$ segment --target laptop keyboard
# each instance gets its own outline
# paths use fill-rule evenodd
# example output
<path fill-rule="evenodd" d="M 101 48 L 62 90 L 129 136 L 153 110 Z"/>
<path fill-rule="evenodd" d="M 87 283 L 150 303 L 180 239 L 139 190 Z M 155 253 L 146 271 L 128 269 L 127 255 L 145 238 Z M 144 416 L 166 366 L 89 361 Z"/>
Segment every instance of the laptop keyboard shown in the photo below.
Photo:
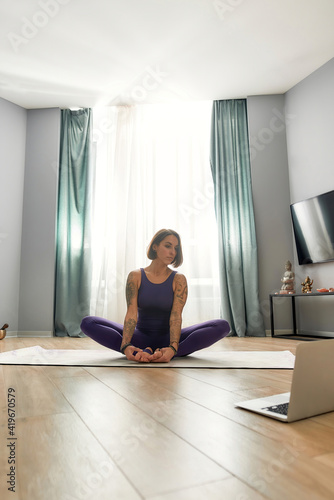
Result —
<path fill-rule="evenodd" d="M 287 415 L 288 413 L 288 409 L 289 403 L 283 403 L 281 404 L 275 405 L 263 408 L 262 409 L 283 415 Z"/>

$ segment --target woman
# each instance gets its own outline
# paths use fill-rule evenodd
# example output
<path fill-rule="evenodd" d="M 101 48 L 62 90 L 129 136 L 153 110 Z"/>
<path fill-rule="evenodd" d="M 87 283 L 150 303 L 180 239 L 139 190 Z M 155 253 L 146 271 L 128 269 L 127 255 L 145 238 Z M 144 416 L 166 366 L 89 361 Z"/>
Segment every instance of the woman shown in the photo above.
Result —
<path fill-rule="evenodd" d="M 175 356 L 184 356 L 209 346 L 226 336 L 230 330 L 228 322 L 224 320 L 209 321 L 182 329 L 182 312 L 187 299 L 187 282 L 185 276 L 170 269 L 170 265 L 177 267 L 183 263 L 183 257 L 180 236 L 174 230 L 162 229 L 155 234 L 148 248 L 147 255 L 151 262 L 148 267 L 130 272 L 126 285 L 127 310 L 123 326 L 117 323 L 100 318 L 91 316 L 84 318 L 81 324 L 82 331 L 92 339 L 107 347 L 124 354 L 128 360 L 140 362 L 168 362 Z"/>

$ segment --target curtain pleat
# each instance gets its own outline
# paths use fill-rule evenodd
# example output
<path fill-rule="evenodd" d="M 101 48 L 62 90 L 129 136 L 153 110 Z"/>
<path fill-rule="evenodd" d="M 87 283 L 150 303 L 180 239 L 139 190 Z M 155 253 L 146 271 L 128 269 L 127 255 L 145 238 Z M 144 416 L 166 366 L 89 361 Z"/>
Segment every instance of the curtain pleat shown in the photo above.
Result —
<path fill-rule="evenodd" d="M 252 197 L 246 99 L 233 100 L 214 101 L 212 112 L 210 156 L 211 169 L 214 183 L 215 209 L 218 227 L 218 241 L 220 264 L 221 309 L 222 317 L 229 321 L 233 334 L 240 336 L 265 336 L 263 319 L 260 309 L 258 294 L 258 278 L 257 247 Z"/>
<path fill-rule="evenodd" d="M 91 278 L 91 250 L 90 233 L 92 171 L 92 118 L 90 109 L 73 110 L 61 110 L 60 159 L 59 171 L 56 254 L 55 298 L 54 331 L 56 336 L 82 336 L 80 325 L 82 318 L 89 313 Z"/>

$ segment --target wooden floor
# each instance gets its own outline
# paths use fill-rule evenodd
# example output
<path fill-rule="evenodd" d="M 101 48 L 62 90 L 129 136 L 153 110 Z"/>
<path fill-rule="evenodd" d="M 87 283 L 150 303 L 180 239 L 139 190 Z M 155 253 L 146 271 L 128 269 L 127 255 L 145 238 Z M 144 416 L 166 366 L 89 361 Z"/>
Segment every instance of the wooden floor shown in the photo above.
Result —
<path fill-rule="evenodd" d="M 289 391 L 293 370 L 201 369 L 149 369 L 10 366 L 0 366 L 1 432 L 0 469 L 1 473 L 0 498 L 18 500 L 200 500 L 307 499 L 334 499 L 334 412 L 288 425 L 234 407 L 234 403 L 244 399 Z M 212 350 L 291 350 L 294 354 L 298 341 L 267 338 L 227 338 L 214 346 Z M 37 345 L 47 348 L 94 349 L 99 347 L 89 339 L 50 338 L 18 339 L 6 338 L 0 342 L 0 350 L 4 351 Z M 8 392 L 11 401 L 15 395 L 15 439 L 10 439 L 8 427 Z M 10 476 L 10 459 L 15 459 L 15 492 L 8 491 Z"/>

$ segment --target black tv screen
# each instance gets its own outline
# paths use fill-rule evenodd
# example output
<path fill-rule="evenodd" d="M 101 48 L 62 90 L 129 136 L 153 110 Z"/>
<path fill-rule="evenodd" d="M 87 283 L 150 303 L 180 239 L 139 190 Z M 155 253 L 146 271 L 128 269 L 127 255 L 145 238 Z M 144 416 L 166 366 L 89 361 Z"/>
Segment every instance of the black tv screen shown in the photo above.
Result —
<path fill-rule="evenodd" d="M 334 191 L 331 191 L 290 205 L 291 214 L 298 259 L 300 265 L 334 261 Z"/>

